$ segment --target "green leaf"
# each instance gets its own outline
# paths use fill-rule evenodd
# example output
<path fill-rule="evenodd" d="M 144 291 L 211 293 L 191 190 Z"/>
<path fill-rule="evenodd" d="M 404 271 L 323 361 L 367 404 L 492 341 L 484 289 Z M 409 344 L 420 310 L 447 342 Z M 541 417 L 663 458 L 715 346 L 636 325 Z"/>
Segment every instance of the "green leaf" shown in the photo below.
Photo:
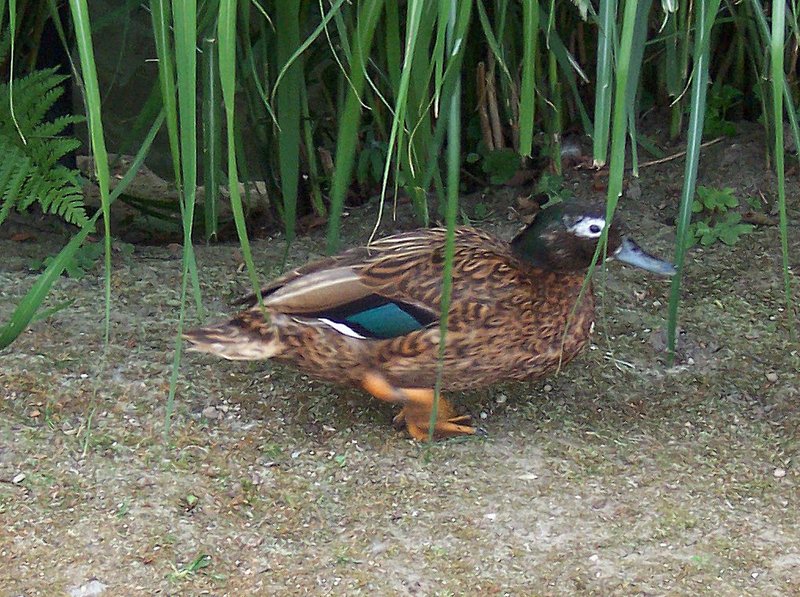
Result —
<path fill-rule="evenodd" d="M 725 218 L 724 223 L 730 226 L 736 224 L 741 221 L 742 217 L 740 213 L 736 212 L 728 212 Z"/>
<path fill-rule="evenodd" d="M 700 238 L 700 244 L 705 247 L 709 246 L 714 243 L 716 239 L 716 235 L 712 232 L 704 233 Z"/>
<path fill-rule="evenodd" d="M 494 150 L 488 153 L 484 160 L 482 168 L 485 173 L 489 175 L 489 179 L 492 184 L 502 184 L 511 178 L 518 171 L 520 164 L 520 156 L 513 150 L 505 147 L 504 149 Z"/>
<path fill-rule="evenodd" d="M 734 194 L 734 190 L 729 187 L 722 189 L 701 186 L 697 188 L 697 197 L 704 210 L 711 212 L 725 213 L 729 209 L 739 206 L 739 200 Z M 694 204 L 693 205 L 693 211 L 696 211 Z"/>

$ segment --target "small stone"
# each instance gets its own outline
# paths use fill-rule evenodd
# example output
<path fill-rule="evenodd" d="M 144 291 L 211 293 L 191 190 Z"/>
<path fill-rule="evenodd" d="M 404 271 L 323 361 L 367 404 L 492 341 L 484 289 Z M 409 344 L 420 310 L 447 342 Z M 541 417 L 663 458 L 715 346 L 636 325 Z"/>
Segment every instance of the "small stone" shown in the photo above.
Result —
<path fill-rule="evenodd" d="M 778 467 L 774 469 L 773 474 L 774 477 L 779 479 L 785 477 L 787 472 L 785 468 L 780 467 Z"/>
<path fill-rule="evenodd" d="M 545 384 L 543 388 L 543 391 L 547 393 L 548 392 L 552 391 L 553 387 L 549 384 Z"/>
<path fill-rule="evenodd" d="M 371 546 L 370 550 L 373 555 L 378 555 L 383 553 L 387 550 L 389 546 L 386 542 L 376 541 Z"/>
<path fill-rule="evenodd" d="M 638 201 L 642 196 L 642 191 L 641 186 L 638 179 L 633 179 L 628 185 L 625 194 L 626 198 L 634 201 Z"/>
<path fill-rule="evenodd" d="M 70 597 L 94 597 L 100 595 L 105 592 L 107 585 L 95 579 L 94 579 L 83 585 L 70 589 L 69 592 Z"/>
<path fill-rule="evenodd" d="M 481 412 L 480 414 L 480 418 L 484 420 L 488 418 L 488 414 L 485 412 Z"/>
<path fill-rule="evenodd" d="M 154 481 L 151 477 L 141 476 L 136 481 L 136 487 L 141 489 L 151 487 L 155 485 Z"/>
<path fill-rule="evenodd" d="M 778 377 L 777 373 L 773 372 L 770 372 L 766 374 L 766 378 L 770 383 L 774 383 L 778 381 Z"/>
<path fill-rule="evenodd" d="M 14 485 L 19 484 L 23 481 L 24 481 L 26 477 L 25 473 L 18 473 L 17 475 L 13 477 L 12 482 Z"/>
<path fill-rule="evenodd" d="M 209 420 L 214 420 L 219 418 L 221 413 L 217 410 L 215 406 L 206 406 L 202 412 L 202 416 Z"/>
<path fill-rule="evenodd" d="M 497 404 L 501 404 L 505 403 L 508 399 L 508 398 L 505 394 L 501 394 L 497 396 L 496 401 Z"/>
<path fill-rule="evenodd" d="M 597 554 L 593 554 L 593 555 L 589 557 L 589 560 L 593 562 L 597 562 L 599 560 L 599 556 Z"/>

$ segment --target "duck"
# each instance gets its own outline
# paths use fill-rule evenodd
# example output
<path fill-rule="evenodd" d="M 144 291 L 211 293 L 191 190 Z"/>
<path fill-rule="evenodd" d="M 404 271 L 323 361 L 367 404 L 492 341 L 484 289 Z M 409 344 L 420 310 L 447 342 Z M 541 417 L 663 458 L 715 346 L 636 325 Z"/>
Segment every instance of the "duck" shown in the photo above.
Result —
<path fill-rule="evenodd" d="M 532 381 L 551 374 L 574 359 L 587 346 L 594 326 L 595 310 L 591 281 L 583 285 L 597 246 L 607 226 L 605 205 L 572 198 L 543 209 L 509 242 L 471 226 L 455 228 L 451 297 L 444 327 L 441 308 L 447 229 L 429 228 L 395 234 L 291 270 L 265 286 L 260 293 L 240 300 L 241 310 L 225 322 L 186 331 L 189 349 L 232 360 L 271 360 L 289 364 L 317 379 L 359 387 L 378 399 L 401 407 L 393 422 L 397 429 L 405 428 L 414 440 L 473 435 L 479 432 L 468 415 L 460 415 L 448 398 L 441 394 L 481 388 L 505 381 Z M 661 275 L 673 275 L 673 265 L 646 252 L 629 235 L 618 217 L 608 227 L 606 257 Z M 444 329 L 444 348 L 440 349 Z"/>

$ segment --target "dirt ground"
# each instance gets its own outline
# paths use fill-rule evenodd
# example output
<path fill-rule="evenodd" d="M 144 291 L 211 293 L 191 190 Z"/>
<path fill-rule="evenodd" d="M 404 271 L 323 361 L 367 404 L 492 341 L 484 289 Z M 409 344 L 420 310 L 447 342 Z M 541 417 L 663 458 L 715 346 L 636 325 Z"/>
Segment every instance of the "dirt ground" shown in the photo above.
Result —
<path fill-rule="evenodd" d="M 798 515 L 800 394 L 798 343 L 791 340 L 783 299 L 778 228 L 764 225 L 733 247 L 717 244 L 690 252 L 686 264 L 679 363 L 668 368 L 662 346 L 669 281 L 614 263 L 597 275 L 598 321 L 593 346 L 555 377 L 456 396 L 459 406 L 475 417 L 488 436 L 421 446 L 389 427 L 392 409 L 352 389 L 319 383 L 290 369 L 263 363 L 232 363 L 192 353 L 183 357 L 171 430 L 165 436 L 165 413 L 178 318 L 181 263 L 174 247 L 136 245 L 133 255 L 115 254 L 111 338 L 103 342 L 102 272 L 99 267 L 78 281 L 64 277 L 47 299 L 50 306 L 72 299 L 73 305 L 34 325 L 0 355 L 0 595 L 481 595 L 788 595 L 800 593 L 800 519 Z M 641 243 L 657 255 L 670 256 L 684 162 L 677 160 L 644 169 L 621 203 L 621 212 Z M 766 170 L 758 131 L 709 147 L 701 157 L 701 184 L 734 188 L 738 196 L 775 198 L 775 178 Z M 28 263 L 58 250 L 66 237 L 40 228 L 25 243 L 0 230 L 0 322 L 36 280 Z M 230 301 L 249 288 L 235 245 L 197 247 L 205 305 L 212 321 L 231 311 Z M 491 221 L 480 224 L 508 237 L 519 224 L 506 218 L 516 190 L 481 200 L 493 210 Z M 274 275 L 285 249 L 281 236 L 254 243 L 255 256 L 264 278 Z M 795 272 L 800 265 L 798 177 L 787 179 L 790 208 L 790 259 Z M 344 235 L 349 244 L 365 241 L 376 211 L 373 204 L 350 210 Z M 300 238 L 288 256 L 292 265 L 324 250 L 322 231 Z M 589 173 L 576 172 L 568 183 L 577 195 L 599 197 Z M 200 322 L 191 308 L 188 324 Z"/>

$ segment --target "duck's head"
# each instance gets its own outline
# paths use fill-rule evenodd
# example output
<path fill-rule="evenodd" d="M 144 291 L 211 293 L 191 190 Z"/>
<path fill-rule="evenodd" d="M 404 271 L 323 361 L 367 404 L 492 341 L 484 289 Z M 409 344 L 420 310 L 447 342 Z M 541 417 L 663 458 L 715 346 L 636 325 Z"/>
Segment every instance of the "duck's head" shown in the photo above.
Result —
<path fill-rule="evenodd" d="M 515 237 L 511 244 L 515 254 L 533 265 L 554 271 L 577 271 L 586 270 L 590 264 L 600 238 L 606 225 L 605 205 L 573 199 L 554 205 L 539 212 L 533 222 Z M 660 275 L 673 275 L 676 271 L 672 264 L 650 255 L 625 234 L 624 227 L 616 217 L 608 232 L 608 259 L 613 258 Z"/>

